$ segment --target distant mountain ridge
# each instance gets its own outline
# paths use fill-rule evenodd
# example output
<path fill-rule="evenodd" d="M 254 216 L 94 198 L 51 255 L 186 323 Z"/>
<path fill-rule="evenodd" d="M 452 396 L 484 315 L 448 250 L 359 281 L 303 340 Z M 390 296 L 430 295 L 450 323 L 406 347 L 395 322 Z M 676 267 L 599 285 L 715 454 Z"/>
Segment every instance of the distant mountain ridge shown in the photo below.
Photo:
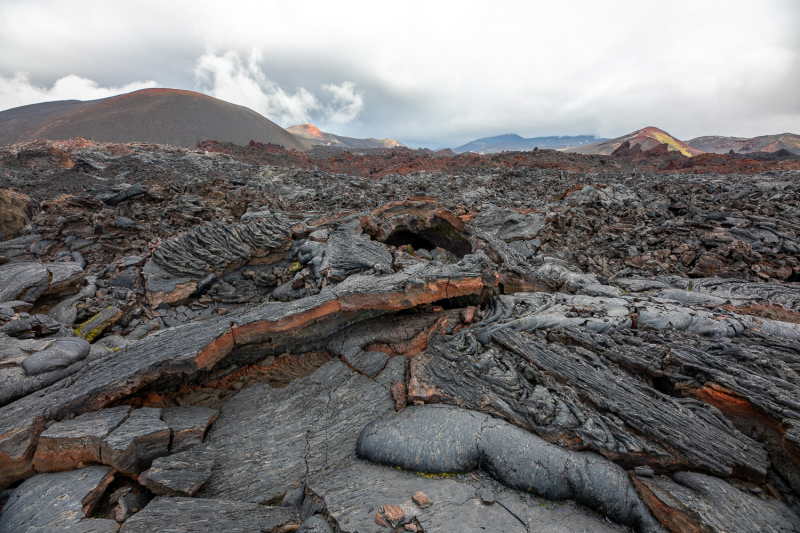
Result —
<path fill-rule="evenodd" d="M 61 140 L 83 137 L 102 142 L 141 142 L 193 147 L 198 141 L 215 140 L 244 145 L 252 141 L 282 145 L 287 149 L 307 150 L 309 145 L 253 110 L 196 92 L 172 89 L 145 89 L 104 99 L 89 101 L 72 100 L 28 105 L 0 112 L 0 145 L 39 139 Z"/>
<path fill-rule="evenodd" d="M 739 153 L 762 152 L 775 152 L 782 149 L 800 155 L 800 135 L 789 133 L 767 135 L 749 138 L 726 136 L 703 136 L 692 139 L 686 142 L 690 147 L 710 153 L 727 153 L 731 150 Z"/>
<path fill-rule="evenodd" d="M 649 126 L 620 137 L 572 149 L 566 151 L 587 155 L 610 155 L 626 141 L 631 148 L 638 145 L 642 151 L 646 151 L 665 143 L 668 150 L 678 151 L 688 157 L 701 154 L 703 151 L 693 148 L 664 131 L 655 127 Z"/>
<path fill-rule="evenodd" d="M 326 145 L 340 147 L 368 149 L 366 148 L 385 148 L 406 147 L 401 143 L 393 139 L 385 138 L 380 139 L 370 138 L 360 139 L 323 132 L 317 127 L 310 124 L 302 124 L 286 128 L 286 131 L 301 139 L 302 141 L 311 145 Z"/>
<path fill-rule="evenodd" d="M 484 154 L 489 153 L 497 153 L 505 151 L 530 151 L 536 148 L 563 150 L 569 148 L 595 143 L 604 139 L 589 135 L 569 136 L 557 136 L 524 138 L 516 134 L 506 134 L 478 139 L 453 149 L 457 153 L 471 152 Z"/>

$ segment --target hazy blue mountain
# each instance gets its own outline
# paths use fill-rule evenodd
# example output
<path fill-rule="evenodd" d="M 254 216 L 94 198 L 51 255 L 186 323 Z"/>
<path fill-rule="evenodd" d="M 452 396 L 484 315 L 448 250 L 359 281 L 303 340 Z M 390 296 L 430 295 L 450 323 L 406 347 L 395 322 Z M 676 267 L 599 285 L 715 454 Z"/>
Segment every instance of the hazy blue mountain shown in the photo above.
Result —
<path fill-rule="evenodd" d="M 543 149 L 552 149 L 561 150 L 596 143 L 605 139 L 596 137 L 592 135 L 536 137 L 532 138 L 524 138 L 516 134 L 506 134 L 478 139 L 453 149 L 457 153 L 471 152 L 482 153 L 498 153 L 504 151 L 529 151 L 536 147 Z"/>

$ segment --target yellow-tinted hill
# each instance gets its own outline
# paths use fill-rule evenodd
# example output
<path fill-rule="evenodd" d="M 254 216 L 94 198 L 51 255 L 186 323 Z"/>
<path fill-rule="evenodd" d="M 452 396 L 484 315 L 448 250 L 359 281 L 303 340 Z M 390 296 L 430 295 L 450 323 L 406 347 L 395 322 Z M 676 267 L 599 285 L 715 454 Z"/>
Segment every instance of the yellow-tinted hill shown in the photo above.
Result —
<path fill-rule="evenodd" d="M 609 155 L 624 142 L 628 141 L 631 147 L 639 144 L 642 151 L 646 151 L 662 144 L 667 144 L 669 150 L 678 151 L 689 157 L 703 153 L 702 151 L 693 148 L 664 131 L 658 128 L 652 127 L 647 127 L 617 138 L 596 143 L 567 150 L 565 151 L 588 155 Z"/>

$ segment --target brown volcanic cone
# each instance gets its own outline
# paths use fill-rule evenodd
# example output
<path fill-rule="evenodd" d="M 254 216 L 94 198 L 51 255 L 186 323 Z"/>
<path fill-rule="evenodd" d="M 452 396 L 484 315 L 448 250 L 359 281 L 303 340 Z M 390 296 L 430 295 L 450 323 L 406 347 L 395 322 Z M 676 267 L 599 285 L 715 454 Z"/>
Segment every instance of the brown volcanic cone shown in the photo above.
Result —
<path fill-rule="evenodd" d="M 211 139 L 245 145 L 252 140 L 281 145 L 288 149 L 306 150 L 306 144 L 263 116 L 250 109 L 195 92 L 171 89 L 146 89 L 95 101 L 74 101 L 51 102 L 24 106 L 0 112 L 0 145 L 45 138 L 53 140 L 61 140 L 82 137 L 104 142 L 144 142 L 194 147 L 196 142 Z"/>

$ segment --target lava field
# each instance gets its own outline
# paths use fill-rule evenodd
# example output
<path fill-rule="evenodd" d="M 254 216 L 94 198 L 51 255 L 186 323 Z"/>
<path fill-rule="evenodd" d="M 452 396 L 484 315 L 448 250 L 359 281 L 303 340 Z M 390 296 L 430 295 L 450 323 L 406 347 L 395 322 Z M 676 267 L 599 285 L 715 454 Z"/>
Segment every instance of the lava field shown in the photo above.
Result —
<path fill-rule="evenodd" d="M 609 156 L 578 155 L 548 150 L 481 155 L 396 148 L 347 151 L 319 146 L 306 153 L 253 142 L 246 147 L 206 140 L 193 149 L 142 143 L 118 144 L 78 139 L 16 144 L 0 148 L 0 491 L 0 531 L 137 532 L 159 531 L 366 532 L 800 532 L 800 162 L 794 154 L 704 154 L 690 158 L 658 146 L 646 152 L 624 145 Z"/>

